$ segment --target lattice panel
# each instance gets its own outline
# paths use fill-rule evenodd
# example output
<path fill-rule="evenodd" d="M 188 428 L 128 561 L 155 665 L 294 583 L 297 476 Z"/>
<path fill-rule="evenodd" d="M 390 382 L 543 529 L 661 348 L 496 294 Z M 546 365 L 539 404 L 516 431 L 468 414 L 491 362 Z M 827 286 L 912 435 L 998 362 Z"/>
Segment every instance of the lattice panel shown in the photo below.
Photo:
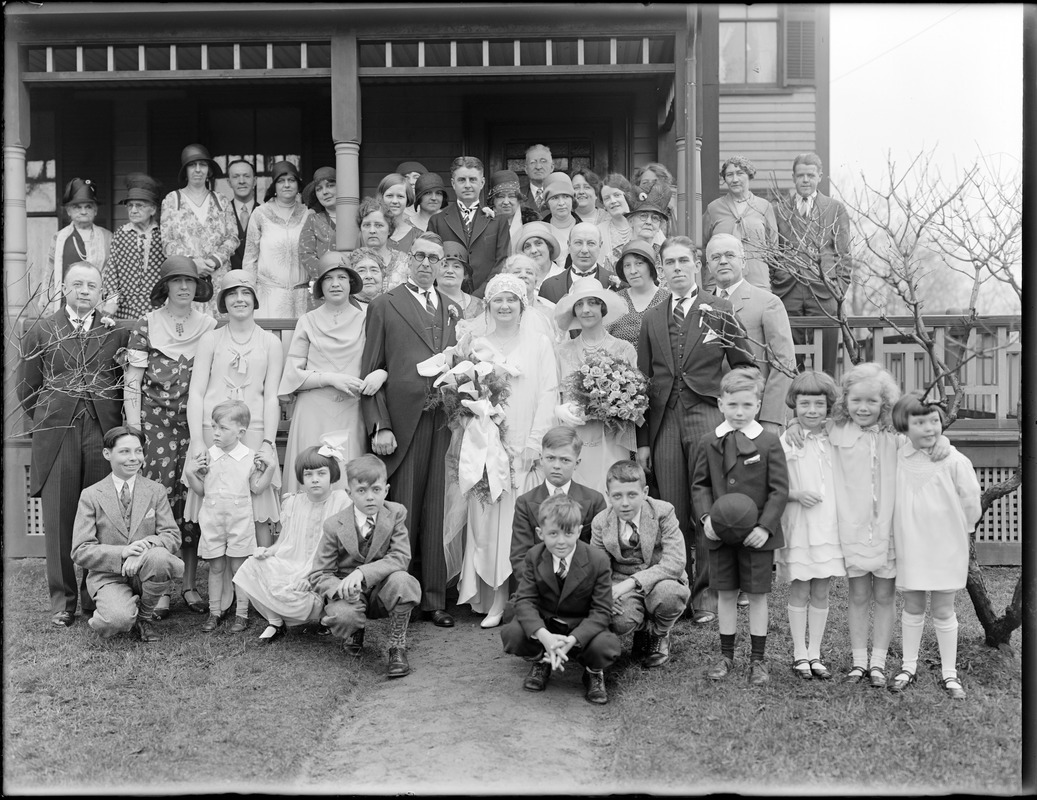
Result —
<path fill-rule="evenodd" d="M 30 485 L 30 465 L 24 465 L 24 489 L 26 501 L 26 536 L 44 536 L 44 529 L 42 515 L 42 502 L 40 498 L 31 497 L 29 489 Z"/>
<path fill-rule="evenodd" d="M 1022 523 L 1020 489 L 995 501 L 987 511 L 977 528 L 976 535 L 976 542 L 1003 543 L 1021 543 Z M 1010 467 L 980 467 L 976 471 L 982 490 L 1010 478 L 1015 469 Z"/>

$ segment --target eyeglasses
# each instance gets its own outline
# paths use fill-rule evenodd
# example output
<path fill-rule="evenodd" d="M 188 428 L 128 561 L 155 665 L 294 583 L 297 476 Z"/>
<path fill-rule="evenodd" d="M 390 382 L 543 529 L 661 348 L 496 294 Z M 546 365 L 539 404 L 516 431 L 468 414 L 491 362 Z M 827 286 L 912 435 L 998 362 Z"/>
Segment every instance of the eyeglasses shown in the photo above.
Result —
<path fill-rule="evenodd" d="M 130 202 L 126 204 L 128 210 L 140 211 L 145 210 L 149 208 L 153 208 L 152 204 L 141 202 Z"/>
<path fill-rule="evenodd" d="M 419 251 L 410 254 L 411 259 L 419 263 L 426 260 L 432 265 L 436 265 L 442 260 L 442 256 L 435 254 L 431 254 Z"/>

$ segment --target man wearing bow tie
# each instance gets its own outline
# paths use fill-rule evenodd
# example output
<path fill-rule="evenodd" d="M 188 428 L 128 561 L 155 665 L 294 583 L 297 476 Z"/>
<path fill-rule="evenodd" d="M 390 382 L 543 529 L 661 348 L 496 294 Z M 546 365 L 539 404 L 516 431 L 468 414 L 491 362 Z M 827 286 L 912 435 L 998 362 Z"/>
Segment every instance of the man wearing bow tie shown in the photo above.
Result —
<path fill-rule="evenodd" d="M 611 273 L 598 263 L 602 241 L 601 233 L 595 224 L 580 222 L 571 228 L 569 236 L 569 249 L 568 262 L 564 271 L 547 279 L 541 284 L 539 295 L 553 303 L 557 302 L 570 291 L 574 280 L 583 277 L 592 277 L 598 280 L 604 288 L 609 288 L 609 277 Z"/>
<path fill-rule="evenodd" d="M 790 317 L 837 317 L 840 305 L 849 287 L 852 273 L 852 261 L 850 253 L 850 227 L 847 212 L 841 203 L 820 193 L 817 188 L 822 176 L 822 162 L 815 153 L 806 153 L 796 157 L 793 164 L 794 192 L 775 201 L 774 205 L 780 254 L 770 271 L 772 292 L 780 298 Z M 825 372 L 834 373 L 837 347 L 837 328 L 826 328 L 822 335 L 822 366 Z M 793 328 L 794 344 L 803 345 L 814 339 L 810 328 Z"/>
<path fill-rule="evenodd" d="M 729 302 L 699 290 L 694 279 L 699 272 L 694 243 L 686 237 L 677 236 L 666 239 L 660 248 L 662 267 L 671 296 L 670 300 L 649 309 L 644 316 L 638 346 L 638 368 L 648 378 L 649 407 L 645 422 L 637 431 L 637 461 L 648 473 L 653 473 L 659 497 L 673 505 L 686 545 L 687 563 L 696 565 L 691 599 L 695 621 L 705 623 L 715 618 L 715 594 L 709 591 L 705 539 L 699 531 L 697 550 L 700 559 L 695 562 L 696 528 L 692 521 L 689 473 L 700 439 L 722 421 L 718 403 L 725 358 L 729 367 L 754 366 L 753 354 Z"/>
<path fill-rule="evenodd" d="M 127 345 L 129 330 L 128 322 L 103 322 L 98 308 L 102 282 L 98 269 L 85 261 L 69 266 L 62 284 L 66 304 L 51 316 L 32 322 L 22 338 L 17 392 L 21 404 L 32 421 L 32 457 L 29 496 L 41 497 L 52 620 L 53 625 L 67 628 L 73 623 L 80 592 L 84 611 L 93 610 L 93 603 L 85 589 L 86 573 L 78 587 L 71 554 L 73 524 L 81 491 L 103 479 L 111 470 L 103 455 L 103 432 L 122 424 L 122 365 L 116 361 L 116 354 Z"/>
<path fill-rule="evenodd" d="M 485 286 L 490 277 L 500 272 L 510 252 L 510 220 L 498 219 L 484 212 L 480 205 L 480 194 L 485 184 L 484 167 L 480 159 L 468 156 L 460 156 L 451 163 L 451 184 L 457 200 L 432 216 L 429 221 L 428 231 L 436 234 L 444 241 L 456 241 L 467 249 L 472 274 L 470 291 L 476 296 L 482 297 Z"/>

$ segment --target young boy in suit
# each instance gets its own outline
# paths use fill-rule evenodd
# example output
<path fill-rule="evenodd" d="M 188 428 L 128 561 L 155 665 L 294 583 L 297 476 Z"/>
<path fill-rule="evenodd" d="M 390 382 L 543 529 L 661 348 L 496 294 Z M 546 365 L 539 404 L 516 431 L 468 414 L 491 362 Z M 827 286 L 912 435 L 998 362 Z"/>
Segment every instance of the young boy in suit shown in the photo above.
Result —
<path fill-rule="evenodd" d="M 335 636 L 345 641 L 345 651 L 357 657 L 362 651 L 367 619 L 389 617 L 388 678 L 397 678 L 409 675 L 410 667 L 406 655 L 406 632 L 411 613 L 421 601 L 421 588 L 418 580 L 409 574 L 410 548 L 406 524 L 407 510 L 402 505 L 385 500 L 388 487 L 385 463 L 376 456 L 369 454 L 351 460 L 346 466 L 347 490 L 353 501 L 353 506 L 327 519 L 315 555 L 309 579 L 310 587 L 327 601 L 321 622 Z"/>
<path fill-rule="evenodd" d="M 514 601 L 515 618 L 501 629 L 504 651 L 534 661 L 523 687 L 529 691 L 543 691 L 553 670 L 562 671 L 571 651 L 585 667 L 584 680 L 587 701 L 596 704 L 608 703 L 604 672 L 621 653 L 621 645 L 617 636 L 608 629 L 612 602 L 611 570 L 608 558 L 602 551 L 592 548 L 579 538 L 581 507 L 575 500 L 563 494 L 555 494 L 539 506 L 536 533 L 540 541 L 525 556 Z"/>
<path fill-rule="evenodd" d="M 82 491 L 73 526 L 72 561 L 88 570 L 86 586 L 97 607 L 87 624 L 104 639 L 131 630 L 142 642 L 154 642 L 160 638 L 151 626 L 157 599 L 170 591 L 173 579 L 183 577 L 183 563 L 174 553 L 180 548 L 181 534 L 174 520 L 165 487 L 138 474 L 144 462 L 144 435 L 139 429 L 118 426 L 106 431 L 103 440 L 103 457 L 111 466 L 111 474 Z"/>
<path fill-rule="evenodd" d="M 722 659 L 707 675 L 712 680 L 724 679 L 733 667 L 738 593 L 740 589 L 748 595 L 751 646 L 750 684 L 760 686 L 769 680 L 764 660 L 768 617 L 767 595 L 770 591 L 774 550 L 785 546 L 780 521 L 788 497 L 788 473 L 782 446 L 777 436 L 765 430 L 755 418 L 759 410 L 765 383 L 757 369 L 732 369 L 721 380 L 718 405 L 726 420 L 703 437 L 697 450 L 691 488 L 694 512 L 708 541 L 711 586 L 718 592 L 718 615 Z M 758 510 L 757 520 L 741 544 L 721 540 L 710 518 L 715 499 L 731 493 L 740 493 L 751 499 Z"/>
<path fill-rule="evenodd" d="M 611 630 L 620 637 L 634 630 L 634 655 L 647 650 L 641 664 L 646 668 L 662 667 L 669 659 L 669 631 L 684 611 L 690 598 L 684 539 L 671 503 L 648 497 L 647 479 L 643 467 L 630 460 L 617 462 L 609 468 L 606 478 L 609 509 L 598 514 L 593 521 L 591 546 L 602 550 L 609 556 L 612 570 L 612 594 L 613 602 Z"/>
<path fill-rule="evenodd" d="M 573 473 L 580 460 L 583 443 L 574 429 L 567 426 L 557 426 L 548 430 L 543 437 L 540 463 L 545 472 L 545 482 L 517 498 L 514 516 L 510 558 L 516 582 L 526 553 L 536 544 L 535 532 L 540 504 L 559 491 L 577 501 L 581 509 L 580 540 L 588 543 L 591 538 L 591 524 L 595 517 L 606 508 L 605 500 L 599 492 L 572 480 Z"/>

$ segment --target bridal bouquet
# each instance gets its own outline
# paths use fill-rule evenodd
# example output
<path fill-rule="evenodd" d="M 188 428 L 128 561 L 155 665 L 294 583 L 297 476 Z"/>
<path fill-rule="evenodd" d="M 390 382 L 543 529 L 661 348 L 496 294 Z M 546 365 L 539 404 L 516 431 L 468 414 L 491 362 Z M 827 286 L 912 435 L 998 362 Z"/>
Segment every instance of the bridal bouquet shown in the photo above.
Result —
<path fill-rule="evenodd" d="M 648 408 L 647 381 L 643 374 L 625 361 L 603 352 L 589 355 L 583 365 L 566 379 L 563 389 L 568 399 L 576 405 L 586 419 L 602 421 L 607 432 L 615 434 L 628 422 L 640 425 Z"/>
<path fill-rule="evenodd" d="M 424 377 L 438 376 L 433 384 L 436 394 L 429 398 L 432 404 L 441 404 L 451 427 L 460 441 L 457 466 L 457 479 L 462 494 L 466 496 L 472 492 L 485 503 L 495 503 L 504 490 L 511 487 L 511 460 L 505 444 L 506 430 L 506 417 L 502 407 L 510 393 L 510 379 L 519 372 L 506 363 L 503 354 L 484 338 L 470 340 L 467 346 L 454 346 L 417 365 L 417 371 Z"/>

